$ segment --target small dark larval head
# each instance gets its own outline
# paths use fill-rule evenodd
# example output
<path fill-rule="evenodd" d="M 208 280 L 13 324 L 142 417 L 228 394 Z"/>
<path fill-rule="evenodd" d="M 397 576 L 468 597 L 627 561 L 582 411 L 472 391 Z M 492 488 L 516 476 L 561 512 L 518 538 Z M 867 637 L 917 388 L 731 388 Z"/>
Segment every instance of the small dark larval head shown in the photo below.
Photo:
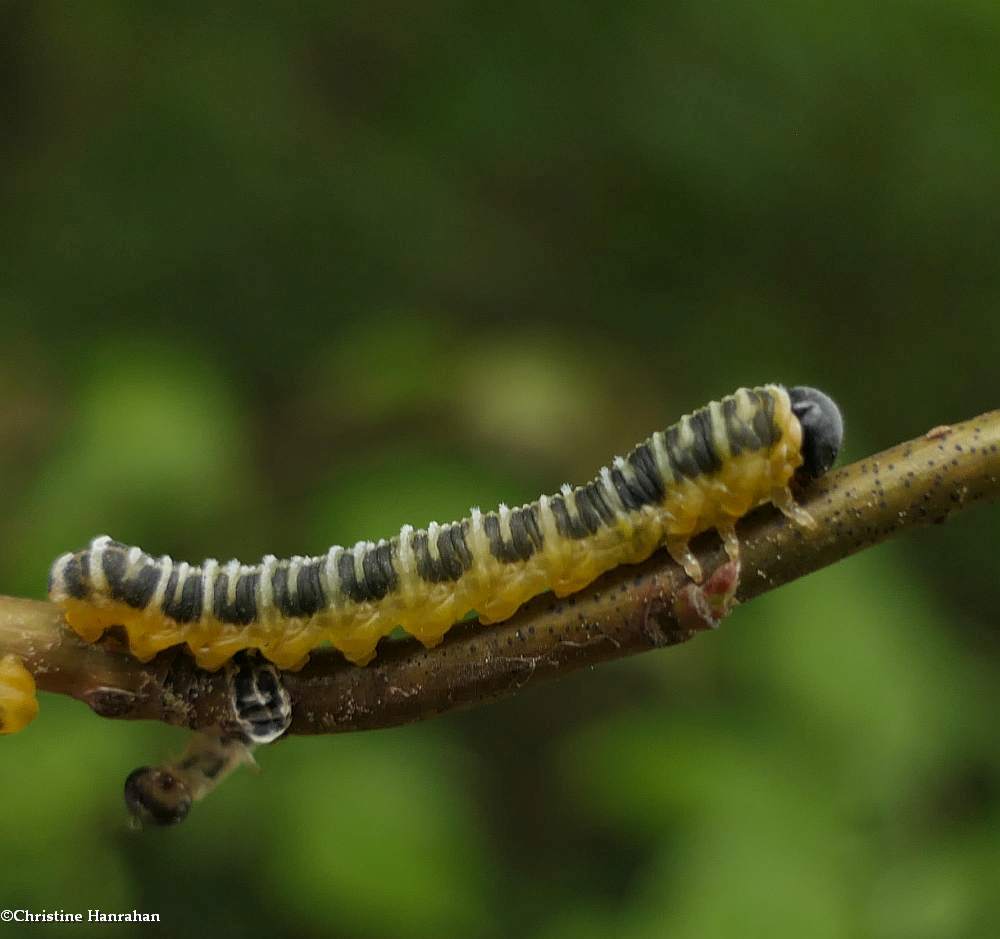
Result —
<path fill-rule="evenodd" d="M 189 812 L 192 802 L 192 796 L 185 782 L 167 769 L 144 766 L 133 771 L 125 781 L 124 794 L 126 804 L 133 817 L 142 822 L 159 826 L 173 825 L 181 821 Z"/>
<path fill-rule="evenodd" d="M 800 422 L 803 433 L 801 450 L 803 458 L 803 471 L 810 476 L 817 477 L 827 472 L 835 462 L 843 440 L 843 421 L 841 413 L 835 402 L 823 392 L 807 386 L 796 386 L 788 390 L 793 412 Z"/>

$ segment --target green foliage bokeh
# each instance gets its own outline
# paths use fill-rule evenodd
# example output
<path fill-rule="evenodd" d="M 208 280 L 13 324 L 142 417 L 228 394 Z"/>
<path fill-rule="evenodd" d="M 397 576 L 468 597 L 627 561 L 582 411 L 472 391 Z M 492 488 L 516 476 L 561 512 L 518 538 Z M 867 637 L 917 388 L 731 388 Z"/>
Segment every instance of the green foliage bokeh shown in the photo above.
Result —
<path fill-rule="evenodd" d="M 284 6 L 12 3 L 1 4 L 0 258 L 0 592 L 42 597 L 51 558 L 101 532 L 190 560 L 314 552 L 558 488 L 687 410 L 742 385 L 775 380 L 827 388 L 847 414 L 847 460 L 997 405 L 1000 98 L 1000 7 L 991 3 L 626 3 L 614 5 L 302 4 Z M 685 646 L 570 677 L 495 705 L 408 728 L 340 738 L 291 739 L 260 754 L 263 775 L 240 772 L 173 831 L 127 831 L 119 788 L 128 770 L 180 751 L 185 735 L 166 726 L 100 721 L 75 702 L 43 695 L 40 718 L 24 734 L 0 740 L 0 908 L 160 912 L 166 934 L 444 937 L 993 937 L 1000 919 L 1000 758 L 997 751 L 996 510 L 982 510 L 847 561 L 739 609 L 720 630 Z"/>

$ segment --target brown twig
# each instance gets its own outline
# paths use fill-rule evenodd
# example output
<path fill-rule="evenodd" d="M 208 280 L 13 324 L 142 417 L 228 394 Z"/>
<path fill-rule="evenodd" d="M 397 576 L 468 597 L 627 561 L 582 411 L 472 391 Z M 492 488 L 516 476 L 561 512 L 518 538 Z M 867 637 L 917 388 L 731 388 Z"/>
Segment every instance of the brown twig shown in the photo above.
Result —
<path fill-rule="evenodd" d="M 679 625 L 673 603 L 689 581 L 662 551 L 642 565 L 619 567 L 573 597 L 560 600 L 546 594 L 525 605 L 511 620 L 486 628 L 473 620 L 452 629 L 443 645 L 428 651 L 411 640 L 383 642 L 376 660 L 364 669 L 349 665 L 333 650 L 318 650 L 301 672 L 284 674 L 295 712 L 290 733 L 317 734 L 391 727 L 508 695 L 528 686 L 582 667 L 686 641 L 698 632 L 688 621 Z M 819 524 L 815 532 L 802 532 L 770 507 L 758 510 L 739 525 L 743 574 L 736 597 L 743 602 L 913 527 L 944 520 L 961 508 L 1000 497 L 1000 410 L 935 431 L 835 471 L 802 494 L 802 501 Z M 111 636 L 92 646 L 82 642 L 63 625 L 59 609 L 50 603 L 0 597 L 0 655 L 10 652 L 20 655 L 43 691 L 72 695 L 104 717 L 157 720 L 203 729 L 232 719 L 223 673 L 204 673 L 180 650 L 168 650 L 146 665 L 134 660 Z M 706 570 L 716 569 L 726 558 L 717 538 L 709 533 L 694 544 Z"/>

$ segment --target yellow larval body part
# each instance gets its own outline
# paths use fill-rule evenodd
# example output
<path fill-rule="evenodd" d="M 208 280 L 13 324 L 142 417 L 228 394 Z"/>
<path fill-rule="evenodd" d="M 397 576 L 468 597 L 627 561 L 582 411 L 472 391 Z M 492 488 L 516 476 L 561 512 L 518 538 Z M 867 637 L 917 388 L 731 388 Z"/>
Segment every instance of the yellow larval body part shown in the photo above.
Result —
<path fill-rule="evenodd" d="M 23 729 L 38 715 L 38 705 L 34 678 L 17 655 L 8 654 L 0 658 L 0 734 L 13 734 Z"/>
<path fill-rule="evenodd" d="M 560 597 L 577 591 L 614 566 L 642 561 L 663 544 L 696 580 L 702 572 L 686 545 L 695 534 L 717 528 L 732 555 L 738 552 L 734 523 L 754 507 L 770 500 L 802 525 L 809 517 L 793 502 L 788 484 L 802 461 L 802 429 L 783 386 L 770 385 L 741 391 L 683 418 L 665 432 L 658 432 L 583 487 L 569 488 L 520 508 L 473 514 L 457 523 L 415 531 L 407 525 L 393 540 L 332 549 L 324 556 L 279 561 L 270 557 L 253 566 L 207 562 L 198 567 L 150 556 L 101 536 L 83 551 L 61 557 L 53 567 L 51 595 L 65 606 L 67 623 L 85 639 L 94 642 L 109 625 L 123 626 L 134 654 L 144 661 L 173 644 L 186 644 L 202 668 L 215 669 L 241 649 L 258 649 L 280 668 L 298 668 L 325 639 L 360 666 L 372 659 L 379 640 L 399 625 L 430 648 L 472 609 L 487 623 L 506 619 L 530 598 L 549 589 Z"/>

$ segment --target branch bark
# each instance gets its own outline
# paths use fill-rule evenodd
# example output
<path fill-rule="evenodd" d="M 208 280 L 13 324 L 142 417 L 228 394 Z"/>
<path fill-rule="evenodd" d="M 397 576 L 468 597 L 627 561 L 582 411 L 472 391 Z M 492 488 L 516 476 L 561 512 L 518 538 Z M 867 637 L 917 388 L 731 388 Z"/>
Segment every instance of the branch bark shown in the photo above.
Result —
<path fill-rule="evenodd" d="M 560 600 L 548 593 L 529 602 L 510 620 L 485 628 L 473 620 L 452 628 L 442 646 L 427 651 L 413 640 L 383 641 L 376 661 L 363 669 L 349 664 L 334 650 L 317 650 L 303 670 L 283 675 L 295 709 L 290 734 L 321 734 L 391 727 L 502 697 L 579 668 L 688 641 L 699 631 L 679 623 L 673 603 L 689 581 L 661 550 L 644 564 L 616 568 L 576 595 Z M 736 597 L 743 602 L 914 527 L 941 522 L 963 508 L 1000 497 L 1000 410 L 940 429 L 828 474 L 799 497 L 818 524 L 815 532 L 802 532 L 769 506 L 752 513 L 739 525 L 743 573 Z M 46 602 L 0 597 L 0 652 L 20 655 L 41 690 L 77 697 L 102 717 L 157 720 L 203 730 L 232 720 L 224 674 L 200 671 L 182 650 L 169 650 L 145 665 L 132 658 L 113 634 L 94 645 L 83 643 L 63 623 L 59 608 Z M 692 545 L 704 568 L 711 571 L 726 561 L 718 538 L 709 532 Z"/>

